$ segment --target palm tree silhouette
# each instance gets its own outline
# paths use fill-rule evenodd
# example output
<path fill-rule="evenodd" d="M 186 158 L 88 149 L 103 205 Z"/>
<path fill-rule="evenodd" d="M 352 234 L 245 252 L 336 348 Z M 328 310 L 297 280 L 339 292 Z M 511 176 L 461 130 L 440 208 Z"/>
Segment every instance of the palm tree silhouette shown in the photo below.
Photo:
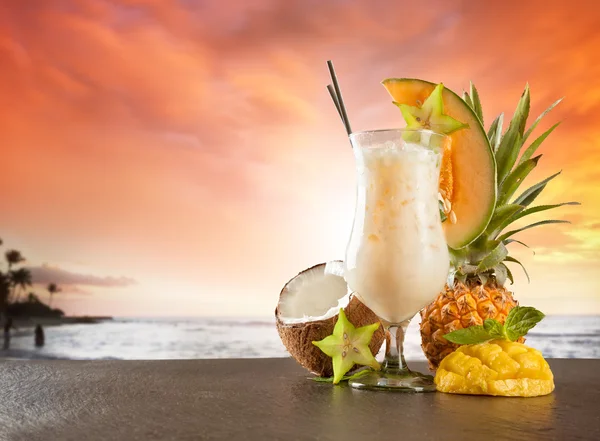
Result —
<path fill-rule="evenodd" d="M 17 302 L 21 296 L 21 294 L 26 292 L 27 287 L 32 286 L 33 282 L 30 270 L 26 268 L 18 268 L 13 270 L 13 267 L 22 263 L 26 260 L 19 250 L 9 249 L 4 253 L 7 264 L 6 272 L 1 264 L 0 267 L 0 320 L 4 317 L 11 302 Z M 47 287 L 50 294 L 49 307 L 52 302 L 53 295 L 61 291 L 61 288 L 54 283 L 50 283 Z M 29 293 L 27 300 L 32 303 L 38 302 L 39 298 L 33 293 Z M 0 247 L 4 244 L 0 237 Z"/>
<path fill-rule="evenodd" d="M 49 303 L 50 308 L 52 304 L 53 295 L 61 291 L 61 288 L 59 287 L 54 283 L 50 283 L 47 287 L 47 289 L 50 294 Z"/>
<path fill-rule="evenodd" d="M 6 274 L 0 271 L 0 318 L 2 318 L 5 309 L 7 304 L 8 298 L 10 291 L 10 282 Z M 3 243 L 2 238 L 0 240 L 0 247 Z"/>
<path fill-rule="evenodd" d="M 25 260 L 20 251 L 12 249 L 5 251 L 5 257 L 8 264 L 7 271 L 2 277 L 2 286 L 0 289 L 0 310 L 3 310 L 11 301 L 17 286 L 21 286 L 23 288 L 31 285 L 31 275 L 29 271 L 25 269 L 21 269 L 14 271 L 10 270 L 13 266 L 25 261 Z"/>
<path fill-rule="evenodd" d="M 6 259 L 8 263 L 8 271 L 6 272 L 10 272 L 12 266 L 20 263 L 26 260 L 18 250 L 11 249 L 11 250 L 6 251 L 5 256 Z"/>
<path fill-rule="evenodd" d="M 1 318 L 8 304 L 8 299 L 10 292 L 10 281 L 8 277 L 0 271 L 0 318 Z"/>
<path fill-rule="evenodd" d="M 18 301 L 20 296 L 20 292 L 26 290 L 28 286 L 32 286 L 32 278 L 30 270 L 26 268 L 20 268 L 10 272 L 10 279 L 12 286 L 12 291 L 10 294 L 10 300 L 14 302 Z"/>

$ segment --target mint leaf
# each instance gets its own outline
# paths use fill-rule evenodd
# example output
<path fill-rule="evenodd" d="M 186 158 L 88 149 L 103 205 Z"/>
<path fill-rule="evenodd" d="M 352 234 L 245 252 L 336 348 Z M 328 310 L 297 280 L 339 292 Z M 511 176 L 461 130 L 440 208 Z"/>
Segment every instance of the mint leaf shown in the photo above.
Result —
<path fill-rule="evenodd" d="M 532 307 L 523 307 L 517 306 L 511 310 L 506 320 L 504 325 L 493 319 L 486 319 L 482 326 L 472 326 L 467 328 L 454 331 L 443 336 L 450 342 L 462 345 L 483 343 L 495 339 L 506 339 L 511 341 L 515 341 L 520 337 L 524 335 L 540 321 L 546 316 L 543 313 Z"/>
<path fill-rule="evenodd" d="M 494 337 L 489 334 L 484 328 L 483 326 L 471 326 L 464 329 L 456 330 L 443 336 L 444 338 L 453 343 L 462 345 L 482 343 L 493 339 Z"/>
<path fill-rule="evenodd" d="M 483 326 L 490 336 L 491 336 L 495 339 L 506 339 L 505 329 L 503 325 L 497 321 L 493 319 L 485 319 Z"/>
<path fill-rule="evenodd" d="M 506 335 L 510 341 L 514 341 L 523 336 L 540 321 L 546 316 L 543 313 L 533 307 L 525 307 L 517 306 L 511 310 L 504 324 Z"/>

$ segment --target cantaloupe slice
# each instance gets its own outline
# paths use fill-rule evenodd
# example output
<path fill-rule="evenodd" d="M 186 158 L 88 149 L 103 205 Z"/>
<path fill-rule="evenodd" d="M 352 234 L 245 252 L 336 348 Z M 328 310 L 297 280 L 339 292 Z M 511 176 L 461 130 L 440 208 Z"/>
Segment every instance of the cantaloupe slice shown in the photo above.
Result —
<path fill-rule="evenodd" d="M 449 200 L 456 218 L 454 223 L 448 220 L 443 223 L 448 245 L 455 250 L 472 243 L 486 228 L 492 216 L 496 200 L 496 165 L 494 155 L 482 124 L 469 106 L 456 94 L 445 87 L 443 93 L 444 113 L 461 122 L 468 124 L 468 128 L 455 131 L 449 135 L 452 141 L 450 148 L 445 150 L 440 179 L 440 190 Z M 417 79 L 392 78 L 382 81 L 383 85 L 396 102 L 413 106 L 421 106 L 435 88 L 436 84 Z"/>

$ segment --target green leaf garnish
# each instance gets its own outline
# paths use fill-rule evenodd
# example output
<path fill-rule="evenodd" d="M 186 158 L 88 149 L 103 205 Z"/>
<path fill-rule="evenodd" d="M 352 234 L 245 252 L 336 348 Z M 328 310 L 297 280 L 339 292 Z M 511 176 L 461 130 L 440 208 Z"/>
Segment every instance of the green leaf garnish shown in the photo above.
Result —
<path fill-rule="evenodd" d="M 515 341 L 520 337 L 526 335 L 528 331 L 532 328 L 546 316 L 543 313 L 532 307 L 525 307 L 517 306 L 511 310 L 505 322 L 504 326 L 507 335 L 510 340 Z"/>
<path fill-rule="evenodd" d="M 485 330 L 483 326 L 475 325 L 477 326 L 472 326 L 459 330 L 457 330 L 443 336 L 450 342 L 462 345 L 480 343 L 488 341 L 494 338 Z"/>
<path fill-rule="evenodd" d="M 494 339 L 502 339 L 506 337 L 503 325 L 497 321 L 492 319 L 486 319 L 483 326 L 487 333 Z"/>
<path fill-rule="evenodd" d="M 514 341 L 523 336 L 540 321 L 546 316 L 543 313 L 532 307 L 523 307 L 517 306 L 511 310 L 507 317 L 504 325 L 493 319 L 485 319 L 483 326 L 472 326 L 467 328 L 454 331 L 445 335 L 444 338 L 453 343 L 462 345 L 483 343 L 495 339 L 504 339 Z"/>

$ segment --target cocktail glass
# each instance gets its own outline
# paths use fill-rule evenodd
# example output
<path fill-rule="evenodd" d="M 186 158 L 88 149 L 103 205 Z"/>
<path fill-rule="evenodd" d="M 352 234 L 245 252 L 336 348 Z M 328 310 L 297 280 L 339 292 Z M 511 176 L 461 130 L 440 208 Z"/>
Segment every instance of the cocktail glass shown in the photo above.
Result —
<path fill-rule="evenodd" d="M 445 144 L 451 142 L 449 137 L 427 130 L 390 129 L 351 133 L 350 137 L 356 161 L 358 177 L 355 218 L 345 257 L 345 277 L 350 289 L 380 318 L 388 333 L 386 352 L 381 371 L 373 372 L 350 381 L 351 386 L 357 388 L 418 392 L 435 391 L 431 376 L 409 370 L 404 359 L 403 348 L 404 337 L 411 318 L 438 295 L 447 280 L 449 265 L 449 256 L 439 212 L 438 191 L 441 159 Z"/>

